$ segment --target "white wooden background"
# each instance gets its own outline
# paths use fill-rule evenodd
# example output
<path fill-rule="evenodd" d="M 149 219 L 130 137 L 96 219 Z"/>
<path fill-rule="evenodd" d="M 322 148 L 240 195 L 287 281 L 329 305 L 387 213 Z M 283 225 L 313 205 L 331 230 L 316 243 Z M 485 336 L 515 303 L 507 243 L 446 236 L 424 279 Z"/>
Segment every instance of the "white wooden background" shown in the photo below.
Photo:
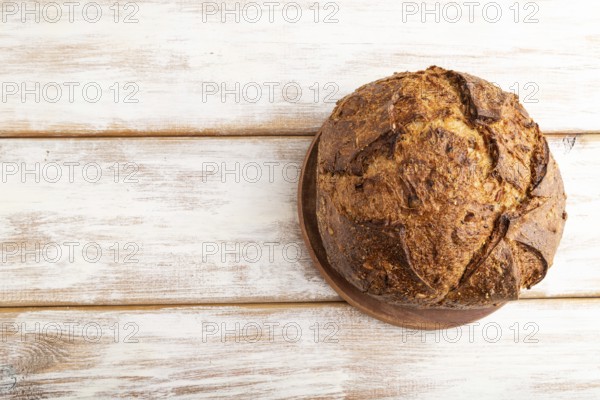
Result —
<path fill-rule="evenodd" d="M 421 15 L 422 7 L 435 11 L 436 3 L 360 0 L 276 2 L 177 2 L 141 1 L 129 2 L 82 2 L 71 12 L 62 2 L 1 2 L 0 12 L 0 398 L 190 398 L 469 398 L 598 398 L 600 394 L 599 295 L 600 133 L 600 6 L 590 1 L 479 2 L 470 21 L 466 4 L 456 2 L 464 15 L 454 24 L 453 2 L 439 2 L 439 23 L 434 14 Z M 454 330 L 427 332 L 396 328 L 371 319 L 345 304 L 316 272 L 301 240 L 296 213 L 296 190 L 299 167 L 312 136 L 340 98 L 361 84 L 397 71 L 422 69 L 432 64 L 477 74 L 517 93 L 546 134 L 565 180 L 569 218 L 555 263 L 545 281 L 483 321 Z M 503 12 L 498 22 L 492 23 L 497 7 Z M 298 8 L 303 12 L 298 22 L 291 22 Z M 254 23 L 257 4 L 263 16 Z M 58 19 L 53 3 L 62 9 Z"/>

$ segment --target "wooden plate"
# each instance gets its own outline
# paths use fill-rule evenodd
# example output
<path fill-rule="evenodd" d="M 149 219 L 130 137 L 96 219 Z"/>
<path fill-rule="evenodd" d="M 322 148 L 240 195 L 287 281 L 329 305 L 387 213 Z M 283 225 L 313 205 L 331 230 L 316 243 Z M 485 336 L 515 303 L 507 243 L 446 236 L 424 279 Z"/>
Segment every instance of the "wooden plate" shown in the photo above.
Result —
<path fill-rule="evenodd" d="M 298 200 L 299 219 L 304 240 L 314 263 L 322 275 L 338 294 L 349 303 L 363 312 L 373 317 L 394 325 L 415 329 L 441 329 L 454 327 L 472 322 L 482 318 L 499 309 L 501 305 L 491 308 L 467 310 L 433 309 L 393 305 L 385 302 L 362 292 L 346 280 L 329 264 L 318 228 L 316 214 L 316 188 L 317 162 L 319 134 L 314 139 L 305 158 L 299 183 Z"/>

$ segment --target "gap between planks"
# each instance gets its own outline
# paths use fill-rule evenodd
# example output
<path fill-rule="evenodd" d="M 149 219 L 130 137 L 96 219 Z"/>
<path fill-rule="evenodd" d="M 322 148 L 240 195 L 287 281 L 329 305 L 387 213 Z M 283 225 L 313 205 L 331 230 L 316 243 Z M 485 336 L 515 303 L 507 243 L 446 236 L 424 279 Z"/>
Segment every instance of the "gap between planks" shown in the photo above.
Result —
<path fill-rule="evenodd" d="M 237 303 L 233 302 L 215 303 L 199 303 L 187 302 L 168 304 L 163 303 L 149 304 L 94 304 L 88 305 L 84 304 L 69 306 L 71 305 L 52 304 L 33 306 L 0 306 L 0 313 L 47 311 L 101 311 L 154 310 L 185 309 L 194 308 L 216 309 L 220 308 L 233 307 L 244 309 L 290 309 L 295 308 L 302 309 L 338 306 L 343 307 L 349 306 L 348 302 L 341 300 L 336 300 L 312 302 L 305 301 L 301 302 L 289 301 L 291 302 L 261 302 Z M 584 296 L 580 297 L 566 296 L 558 297 L 543 297 L 521 298 L 517 301 L 511 301 L 507 303 L 512 305 L 522 302 L 545 302 L 549 301 L 560 302 L 582 302 L 600 299 L 600 296 Z"/>
<path fill-rule="evenodd" d="M 136 131 L 134 130 L 98 131 L 98 133 L 89 130 L 81 131 L 58 132 L 46 131 L 30 131 L 2 132 L 0 129 L 0 140 L 5 139 L 115 139 L 119 138 L 136 139 L 160 139 L 164 138 L 169 139 L 186 139 L 207 137 L 228 139 L 249 138 L 257 137 L 274 138 L 280 137 L 282 138 L 311 137 L 316 135 L 318 131 L 312 130 L 263 130 L 244 129 L 246 130 L 232 132 L 216 130 L 212 131 L 178 130 Z M 546 136 L 572 136 L 595 135 L 600 134 L 600 130 L 576 131 L 560 130 L 562 131 L 546 131 L 542 133 Z"/>

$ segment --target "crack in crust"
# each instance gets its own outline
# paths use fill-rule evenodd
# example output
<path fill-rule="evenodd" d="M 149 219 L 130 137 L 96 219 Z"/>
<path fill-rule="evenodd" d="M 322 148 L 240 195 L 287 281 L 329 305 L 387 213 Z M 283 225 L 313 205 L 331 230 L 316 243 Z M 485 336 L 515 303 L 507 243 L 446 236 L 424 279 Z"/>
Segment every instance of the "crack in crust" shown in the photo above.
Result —
<path fill-rule="evenodd" d="M 552 262 L 566 220 L 564 191 L 560 174 L 537 124 L 531 120 L 516 97 L 481 79 L 467 74 L 431 67 L 426 71 L 399 74 L 365 85 L 339 102 L 331 117 L 323 124 L 319 148 L 318 209 L 319 228 L 331 264 L 348 280 L 363 291 L 395 303 L 432 307 L 477 308 L 517 298 L 521 287 L 530 287 L 542 280 Z"/>
<path fill-rule="evenodd" d="M 505 237 L 508 230 L 509 220 L 505 214 L 502 214 L 496 221 L 491 235 L 481 248 L 477 251 L 475 257 L 467 264 L 463 273 L 459 280 L 458 287 L 462 286 L 471 277 L 490 255 L 503 238 Z"/>

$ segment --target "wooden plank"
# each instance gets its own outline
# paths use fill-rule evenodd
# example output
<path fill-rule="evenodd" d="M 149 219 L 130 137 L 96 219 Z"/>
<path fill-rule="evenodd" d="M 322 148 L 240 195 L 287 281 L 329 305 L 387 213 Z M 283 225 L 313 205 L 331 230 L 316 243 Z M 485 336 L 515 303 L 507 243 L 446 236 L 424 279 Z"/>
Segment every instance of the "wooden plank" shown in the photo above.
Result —
<path fill-rule="evenodd" d="M 515 393 L 524 398 L 595 399 L 600 391 L 598 322 L 589 316 L 600 313 L 600 299 L 579 300 L 528 300 L 511 304 L 479 322 L 453 329 L 433 331 L 408 330 L 387 325 L 363 315 L 344 303 L 314 305 L 181 307 L 173 308 L 74 309 L 6 310 L 0 313 L 1 340 L 0 353 L 0 392 L 8 399 L 49 398 L 160 398 L 175 396 L 183 399 L 244 397 L 249 398 L 408 398 L 437 399 L 441 397 L 503 399 Z"/>
<path fill-rule="evenodd" d="M 296 193 L 298 170 L 311 138 L 264 138 L 133 139 L 8 139 L 0 141 L 1 178 L 0 197 L 0 304 L 7 306 L 98 304 L 151 304 L 328 301 L 340 299 L 314 269 L 301 239 L 297 220 Z M 550 145 L 560 165 L 567 191 L 569 219 L 554 266 L 541 284 L 522 294 L 527 297 L 562 297 L 599 296 L 600 274 L 598 253 L 600 214 L 598 207 L 600 163 L 600 137 L 593 135 L 550 137 Z"/>
<path fill-rule="evenodd" d="M 302 156 L 310 139 L 239 139 L 182 140 L 160 139 L 47 140 L 4 140 L 0 142 L 0 156 L 8 172 L 16 164 L 17 174 L 6 176 L 0 196 L 0 232 L 4 245 L 0 284 L 1 304 L 22 305 L 51 304 L 141 304 L 192 302 L 227 302 L 234 298 L 244 301 L 292 301 L 300 299 L 333 299 L 337 297 L 312 267 L 301 241 L 296 215 L 295 190 Z M 35 182 L 36 175 L 22 175 L 23 170 L 37 168 L 39 183 Z M 56 170 L 61 173 L 61 180 L 54 184 Z M 99 170 L 102 178 L 93 184 Z M 99 246 L 102 256 L 96 260 Z"/>
<path fill-rule="evenodd" d="M 598 131 L 597 106 L 600 102 L 600 30 L 596 17 L 600 9 L 598 2 L 549 0 L 523 3 L 483 2 L 473 8 L 461 2 L 402 2 L 386 0 L 373 4 L 359 0 L 341 0 L 333 2 L 296 1 L 270 2 L 233 1 L 203 2 L 165 2 L 154 0 L 116 3 L 111 0 L 81 3 L 71 10 L 66 4 L 44 0 L 29 5 L 29 14 L 22 2 L 3 2 L 0 62 L 3 104 L 0 110 L 1 136 L 104 135 L 158 135 L 306 133 L 315 131 L 333 108 L 333 102 L 363 84 L 398 71 L 423 69 L 433 64 L 476 74 L 518 93 L 544 131 Z"/>

